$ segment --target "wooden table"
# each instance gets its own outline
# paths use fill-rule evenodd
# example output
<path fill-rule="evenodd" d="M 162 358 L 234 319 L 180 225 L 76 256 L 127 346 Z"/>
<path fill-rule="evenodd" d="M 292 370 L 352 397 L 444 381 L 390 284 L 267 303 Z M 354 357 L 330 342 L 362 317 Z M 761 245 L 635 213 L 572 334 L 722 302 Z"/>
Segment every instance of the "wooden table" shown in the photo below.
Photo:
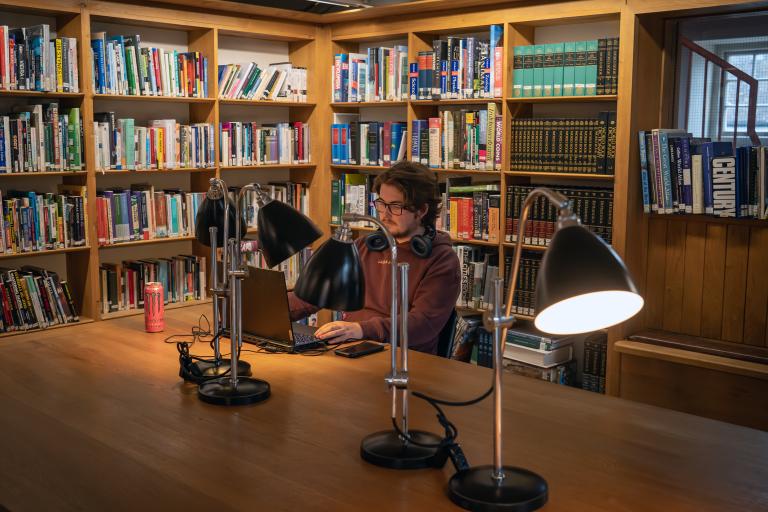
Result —
<path fill-rule="evenodd" d="M 383 381 L 390 360 L 387 352 L 352 361 L 329 354 L 317 357 L 247 354 L 256 376 L 270 381 L 273 395 L 266 403 L 228 409 L 199 402 L 195 387 L 179 381 L 176 347 L 162 343 L 169 333 L 187 333 L 207 307 L 197 306 L 168 312 L 166 333 L 146 334 L 139 316 L 2 339 L 0 345 L 0 504 L 14 512 L 50 510 L 293 511 L 456 510 L 444 493 L 452 468 L 449 463 L 444 470 L 393 471 L 368 465 L 359 458 L 359 440 L 369 433 L 388 428 L 388 398 Z M 525 378 L 506 375 L 504 400 L 505 462 L 538 471 L 551 485 L 547 511 L 687 511 L 768 510 L 768 433 Z M 469 398 L 485 390 L 492 380 L 490 370 L 415 353 L 411 358 L 412 388 L 451 399 Z M 491 402 L 449 411 L 471 464 L 491 463 Z M 438 432 L 438 427 L 430 408 L 414 399 L 411 426 Z"/>

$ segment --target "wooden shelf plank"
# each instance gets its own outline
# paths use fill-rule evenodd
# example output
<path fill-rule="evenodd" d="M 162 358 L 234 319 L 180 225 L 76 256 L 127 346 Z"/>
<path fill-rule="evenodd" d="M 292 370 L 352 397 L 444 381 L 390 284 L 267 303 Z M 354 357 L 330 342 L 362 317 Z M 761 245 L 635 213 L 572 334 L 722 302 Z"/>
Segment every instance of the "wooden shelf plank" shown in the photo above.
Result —
<path fill-rule="evenodd" d="M 95 171 L 96 176 L 105 175 L 128 175 L 139 174 L 146 175 L 153 174 L 157 175 L 162 174 L 176 174 L 204 172 L 216 172 L 216 167 L 210 167 L 208 168 L 185 168 L 163 169 L 152 169 L 130 170 L 99 170 Z"/>
<path fill-rule="evenodd" d="M 75 252 L 89 251 L 91 247 L 89 246 L 79 246 L 75 247 L 70 247 L 58 249 L 40 251 L 36 251 L 17 253 L 6 253 L 0 254 L 0 259 L 24 258 L 57 254 L 61 254 Z"/>
<path fill-rule="evenodd" d="M 215 98 L 176 97 L 164 96 L 148 96 L 126 95 L 100 94 L 93 94 L 93 100 L 113 100 L 124 101 L 147 102 L 160 102 L 183 103 L 215 103 Z"/>
<path fill-rule="evenodd" d="M 523 250 L 542 251 L 542 252 L 548 250 L 548 246 L 543 246 L 527 244 L 523 244 Z M 512 242 L 504 242 L 504 247 L 512 248 L 516 248 L 516 243 Z"/>
<path fill-rule="evenodd" d="M 572 103 L 595 102 L 615 102 L 617 99 L 617 95 L 595 95 L 591 96 L 559 96 L 537 97 L 521 97 L 507 98 L 506 101 L 513 103 Z"/>
<path fill-rule="evenodd" d="M 0 90 L 0 97 L 9 97 L 32 98 L 57 98 L 62 99 L 75 98 L 77 99 L 82 98 L 86 95 L 82 92 L 73 93 L 59 92 L 45 92 L 35 91 L 13 90 Z"/>
<path fill-rule="evenodd" d="M 768 220 L 763 219 L 741 218 L 726 218 L 707 215 L 681 214 L 664 214 L 652 213 L 648 215 L 655 219 L 662 219 L 681 222 L 697 222 L 717 224 L 735 225 L 757 227 L 764 227 L 768 228 Z"/>
<path fill-rule="evenodd" d="M 47 171 L 45 172 L 31 172 L 9 173 L 0 173 L 0 178 L 21 177 L 34 177 L 57 176 L 86 176 L 88 171 Z"/>
<path fill-rule="evenodd" d="M 289 169 L 309 169 L 317 167 L 315 163 L 303 164 L 267 164 L 261 165 L 239 166 L 221 166 L 218 168 L 222 171 L 234 171 L 257 170 L 266 170 Z"/>
<path fill-rule="evenodd" d="M 485 170 L 455 169 L 437 168 L 429 168 L 429 170 L 441 174 L 464 175 L 474 175 L 501 176 L 501 171 Z M 387 166 L 368 166 L 344 164 L 332 164 L 330 168 L 341 170 L 357 170 L 364 171 L 383 172 L 392 168 Z"/>
<path fill-rule="evenodd" d="M 430 100 L 409 100 L 409 103 L 414 106 L 423 105 L 472 105 L 492 103 L 502 103 L 504 99 L 498 98 L 470 98 L 466 99 L 452 99 Z"/>
<path fill-rule="evenodd" d="M 218 98 L 219 105 L 259 106 L 272 107 L 289 107 L 312 108 L 316 106 L 316 103 L 312 102 L 281 101 L 269 100 L 258 100 L 240 99 Z"/>
<path fill-rule="evenodd" d="M 187 236 L 183 237 L 179 237 L 159 238 L 148 240 L 131 241 L 99 246 L 99 249 L 110 249 L 114 248 L 136 246 L 141 245 L 156 244 L 174 242 L 183 242 L 196 240 L 194 236 Z"/>
<path fill-rule="evenodd" d="M 586 173 L 570 173 L 548 172 L 513 171 L 505 171 L 505 174 L 509 176 L 530 177 L 555 177 L 565 179 L 595 180 L 610 181 L 614 181 L 614 175 L 610 175 Z"/>
<path fill-rule="evenodd" d="M 373 102 L 339 102 L 331 103 L 331 108 L 359 108 L 400 107 L 408 106 L 408 101 L 375 101 Z"/>
<path fill-rule="evenodd" d="M 101 320 L 106 320 L 138 315 L 144 315 L 144 308 L 139 309 L 132 309 L 126 310 L 103 314 L 101 314 Z M 203 300 L 197 300 L 180 302 L 165 304 L 164 309 L 169 310 L 206 304 L 210 304 L 212 299 L 205 299 Z"/>
<path fill-rule="evenodd" d="M 4 338 L 14 336 L 38 332 L 43 332 L 51 330 L 70 327 L 94 322 L 94 319 L 89 318 L 81 316 L 79 321 L 70 323 L 63 324 L 59 324 L 43 328 L 24 330 L 15 331 L 3 333 L 0 333 L 0 338 Z"/>

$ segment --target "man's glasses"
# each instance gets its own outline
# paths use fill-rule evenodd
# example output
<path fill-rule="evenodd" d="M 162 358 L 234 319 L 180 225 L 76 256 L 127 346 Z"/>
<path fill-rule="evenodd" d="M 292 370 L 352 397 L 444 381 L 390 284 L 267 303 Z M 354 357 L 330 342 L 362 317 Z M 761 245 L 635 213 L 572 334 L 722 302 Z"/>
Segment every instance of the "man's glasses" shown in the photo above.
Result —
<path fill-rule="evenodd" d="M 384 213 L 387 209 L 391 215 L 398 216 L 402 215 L 403 211 L 408 209 L 406 206 L 400 203 L 387 203 L 383 200 L 379 198 L 373 201 L 373 205 L 378 213 Z"/>

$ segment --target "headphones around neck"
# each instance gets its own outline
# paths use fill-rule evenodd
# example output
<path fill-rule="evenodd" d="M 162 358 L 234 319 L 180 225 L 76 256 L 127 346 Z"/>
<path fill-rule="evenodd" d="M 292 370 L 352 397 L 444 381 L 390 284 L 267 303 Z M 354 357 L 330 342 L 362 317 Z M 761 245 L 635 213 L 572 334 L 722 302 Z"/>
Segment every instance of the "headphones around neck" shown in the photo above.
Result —
<path fill-rule="evenodd" d="M 410 240 L 410 244 L 411 250 L 417 257 L 426 259 L 430 257 L 434 240 L 436 235 L 436 231 L 434 226 L 425 226 L 425 231 L 423 235 L 415 235 Z M 390 248 L 386 236 L 379 230 L 368 235 L 365 239 L 365 243 L 369 250 L 376 252 L 380 252 Z"/>

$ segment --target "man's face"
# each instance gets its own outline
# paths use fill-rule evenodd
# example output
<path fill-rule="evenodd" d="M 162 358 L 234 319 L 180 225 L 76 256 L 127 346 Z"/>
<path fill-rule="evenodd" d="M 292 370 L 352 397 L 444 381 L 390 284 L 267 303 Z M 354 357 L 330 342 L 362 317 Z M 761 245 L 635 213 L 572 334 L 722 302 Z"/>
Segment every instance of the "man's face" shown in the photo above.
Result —
<path fill-rule="evenodd" d="M 383 200 L 391 208 L 385 208 L 384 211 L 378 211 L 379 218 L 395 238 L 400 239 L 408 239 L 417 233 L 420 226 L 421 220 L 426 211 L 426 206 L 420 211 L 415 212 L 405 208 L 405 199 L 403 193 L 394 186 L 387 184 L 382 184 L 379 193 L 379 199 Z M 390 210 L 399 210 L 398 206 L 403 206 L 401 215 L 394 215 Z"/>

